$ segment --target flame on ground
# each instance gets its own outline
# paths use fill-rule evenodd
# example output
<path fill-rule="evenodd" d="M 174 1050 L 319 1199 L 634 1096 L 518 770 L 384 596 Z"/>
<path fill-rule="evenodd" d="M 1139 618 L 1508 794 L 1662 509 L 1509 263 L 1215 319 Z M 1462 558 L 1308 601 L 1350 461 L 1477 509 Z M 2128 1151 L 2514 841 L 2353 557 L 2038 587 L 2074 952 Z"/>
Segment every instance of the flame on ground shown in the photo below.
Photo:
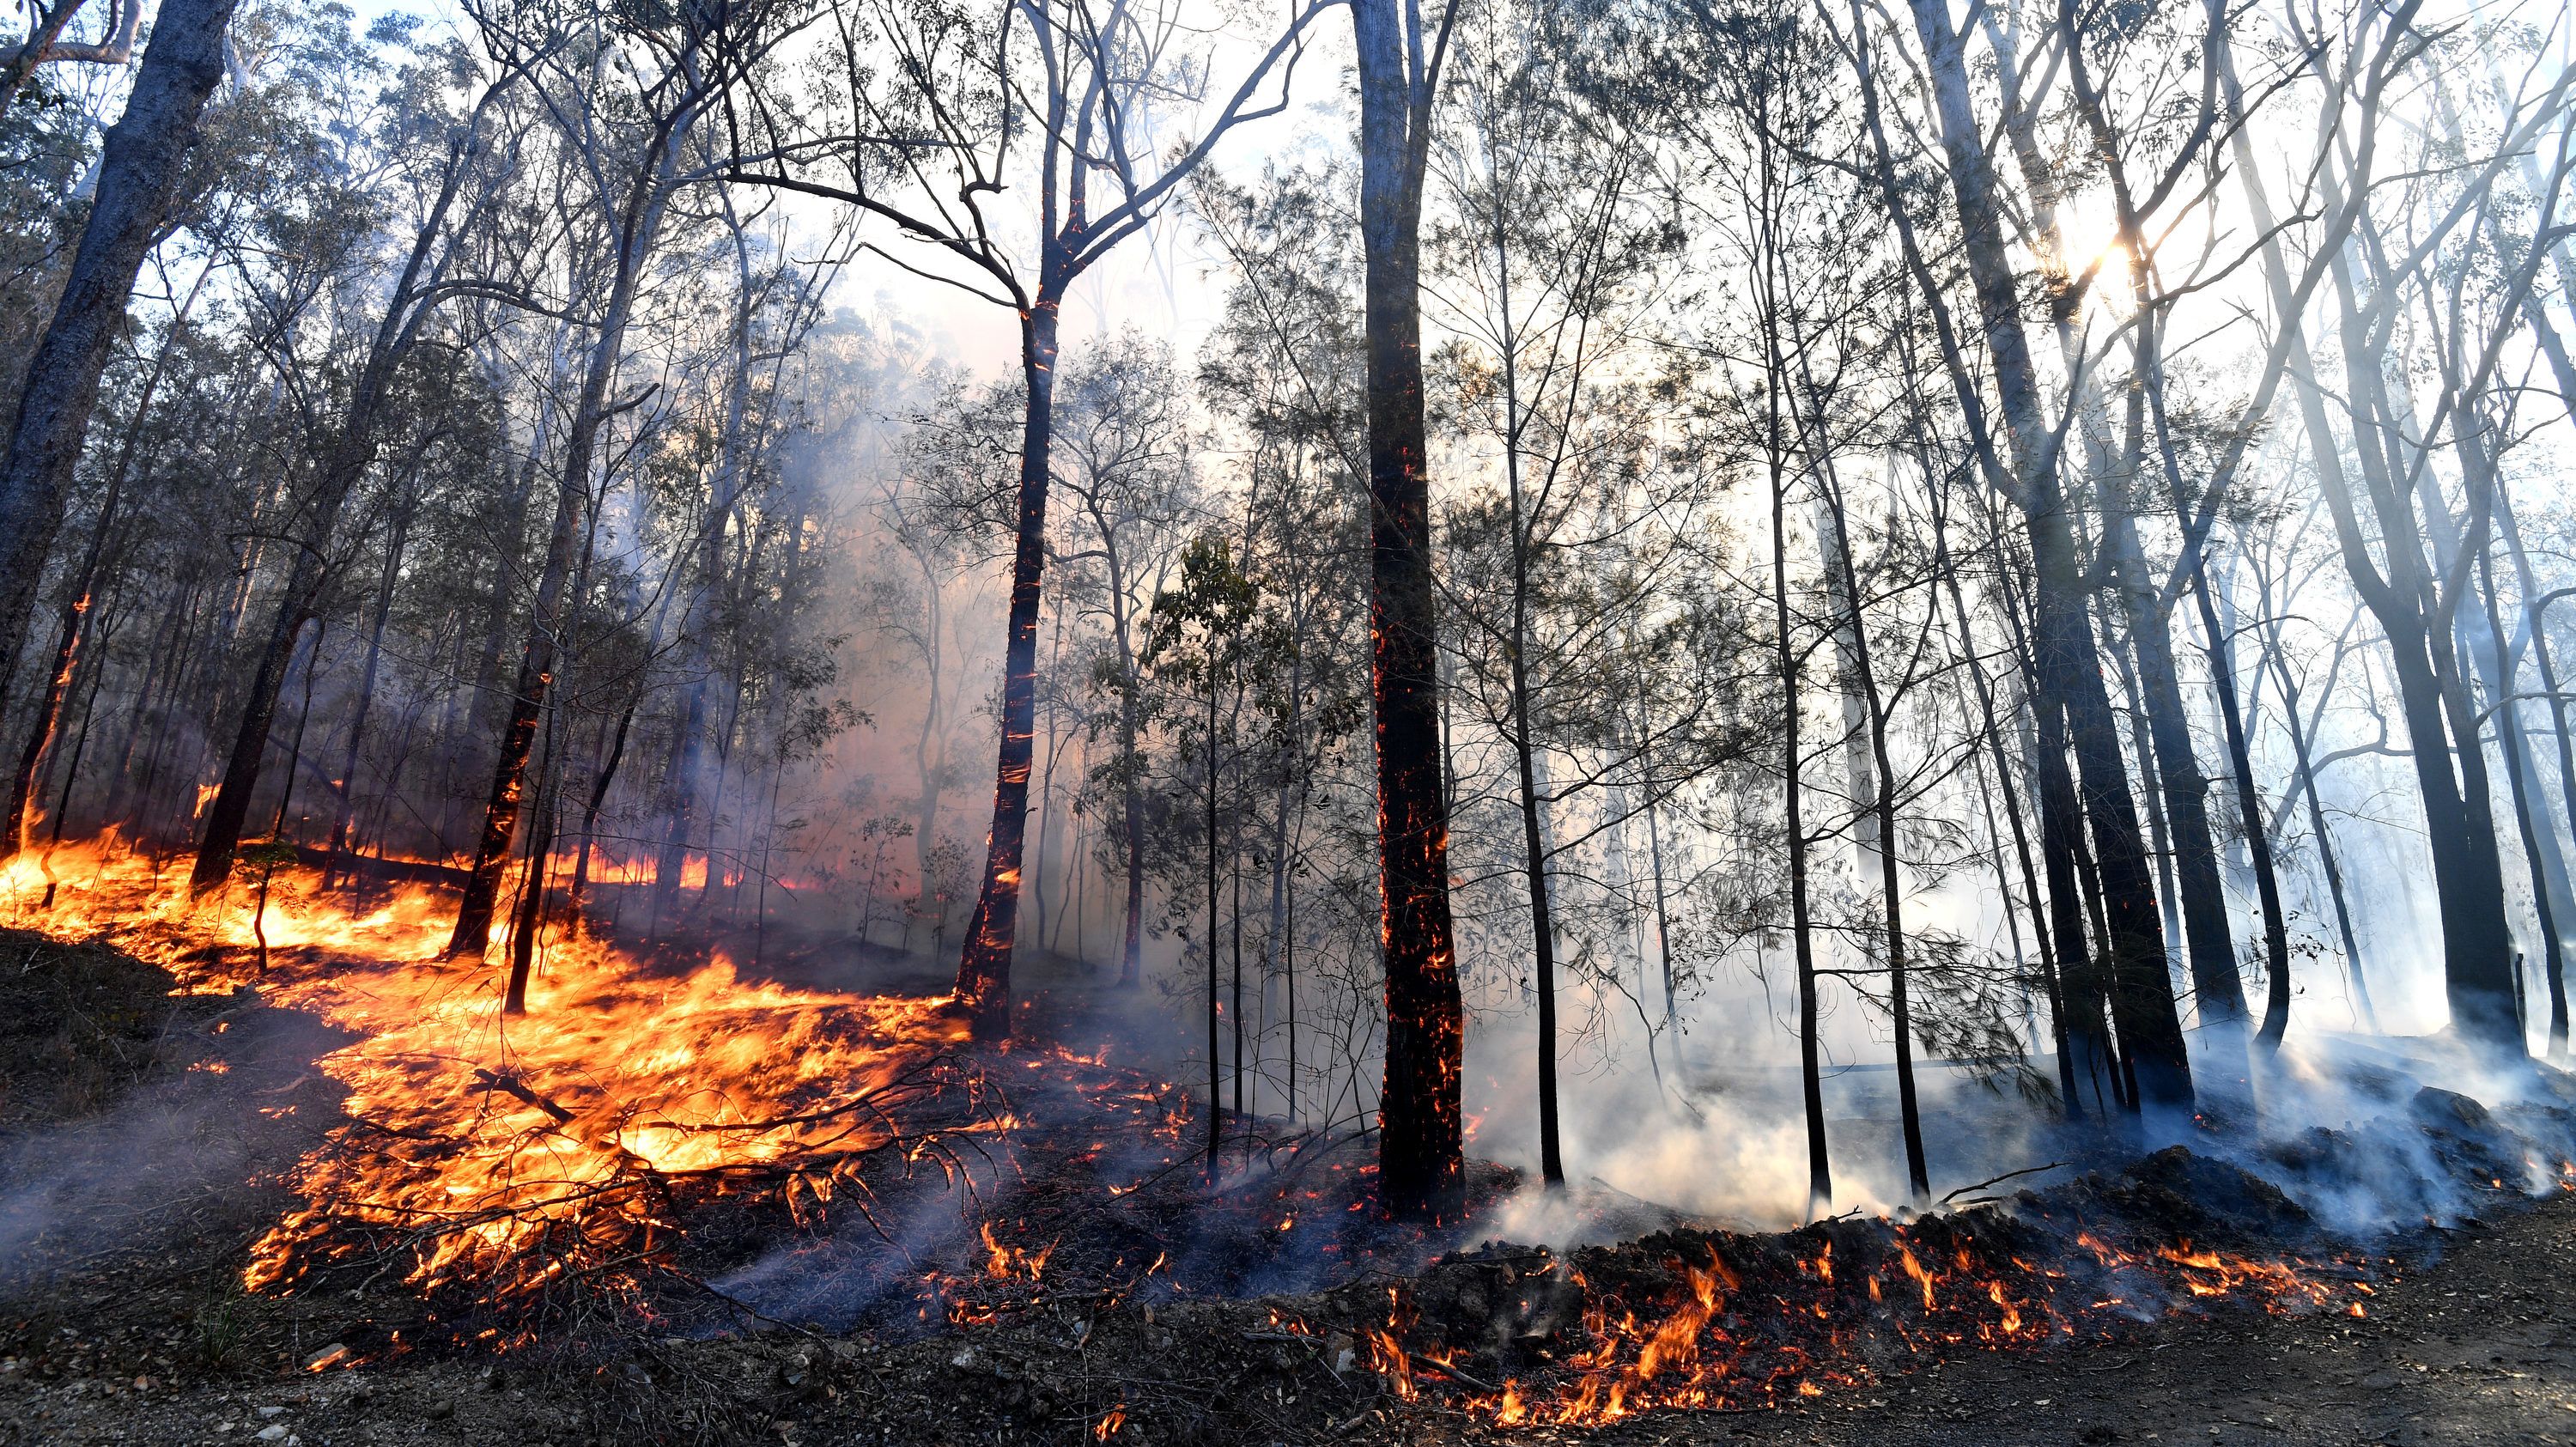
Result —
<path fill-rule="evenodd" d="M 2231 1298 L 2284 1316 L 2329 1311 L 2360 1317 L 2372 1289 L 2355 1263 L 2259 1259 L 2174 1243 L 2142 1254 L 2121 1250 L 2084 1231 L 2075 1240 L 2092 1262 L 2076 1272 L 2008 1256 L 1994 1260 L 1968 1240 L 1937 1248 L 1914 1228 L 1895 1226 L 1881 1263 L 1837 1262 L 1830 1238 L 1793 1271 L 1750 1288 L 1712 1247 L 1705 1263 L 1669 1262 L 1683 1286 L 1642 1311 L 1587 1286 L 1582 1335 L 1590 1344 L 1541 1381 L 1508 1380 L 1461 1403 L 1472 1414 L 1503 1425 L 1599 1425 L 1656 1409 L 1743 1409 L 1775 1405 L 1786 1395 L 1811 1397 L 1868 1380 L 1871 1338 L 1914 1355 L 1950 1347 L 2019 1348 L 2074 1334 L 2088 1321 L 2151 1315 L 2133 1302 L 2162 1301 L 2182 1310 L 2210 1298 Z M 1412 1366 L 1390 1335 L 1373 1345 L 1372 1362 L 1405 1396 Z"/>
<path fill-rule="evenodd" d="M 251 1289 L 290 1290 L 328 1262 L 386 1259 L 425 1291 L 453 1284 L 502 1304 L 560 1282 L 621 1290 L 667 1259 L 682 1204 L 761 1191 L 804 1224 L 841 1203 L 866 1214 L 877 1179 L 923 1167 L 955 1171 L 959 1142 L 1003 1128 L 996 1091 L 944 1047 L 963 1036 L 932 1000 L 796 990 L 741 978 L 726 958 L 675 976 L 576 931 L 547 937 L 524 1017 L 502 1013 L 503 967 L 439 961 L 454 906 L 426 887 L 369 888 L 362 906 L 320 890 L 312 870 L 278 869 L 259 920 L 245 890 L 190 908 L 183 861 L 170 871 L 110 838 L 0 865 L 0 921 L 64 938 L 100 938 L 172 970 L 191 992 L 255 982 L 271 1002 L 310 1011 L 358 1038 L 320 1063 L 347 1091 L 347 1124 L 298 1164 L 291 1184 L 303 1201 L 254 1246 L 244 1282 Z M 252 974 L 263 934 L 270 972 Z M 1034 1277 L 1046 1257 L 1016 1257 Z"/>

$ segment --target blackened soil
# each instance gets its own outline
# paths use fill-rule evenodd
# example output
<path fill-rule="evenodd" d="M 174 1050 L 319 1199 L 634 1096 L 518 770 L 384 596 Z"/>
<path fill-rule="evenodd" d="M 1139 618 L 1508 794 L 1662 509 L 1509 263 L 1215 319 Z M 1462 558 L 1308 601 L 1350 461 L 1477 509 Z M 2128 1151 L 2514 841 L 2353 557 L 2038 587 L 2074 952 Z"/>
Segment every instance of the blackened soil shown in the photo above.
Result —
<path fill-rule="evenodd" d="M 2236 1312 L 2177 1318 L 2042 1356 L 1971 1354 L 1798 1410 L 1720 1420 L 1673 1415 L 1596 1435 L 1600 1443 L 1920 1444 L 1924 1447 L 2062 1447 L 2066 1444 L 2536 1444 L 2576 1444 L 2576 1440 L 2576 1197 L 2563 1195 L 2480 1226 L 2446 1234 L 2383 1280 L 2364 1320 L 2324 1314 L 2287 1318 Z"/>
<path fill-rule="evenodd" d="M 1317 1296 L 1243 1301 L 1068 1292 L 943 1335 L 817 1335 L 745 1321 L 738 1335 L 660 1335 L 646 1322 L 577 1351 L 384 1355 L 371 1345 L 418 1321 L 422 1303 L 386 1286 L 281 1297 L 243 1295 L 235 1284 L 249 1243 L 287 1202 L 277 1178 L 337 1117 L 335 1091 L 313 1062 L 337 1041 L 308 1017 L 242 999 L 171 998 L 168 977 L 104 952 L 3 935 L 15 1039 L 0 1072 L 0 1227 L 16 1232 L 0 1284 L 0 1443 L 409 1444 L 767 1443 L 935 1446 L 1333 1443 L 1878 1444 L 2576 1444 L 2576 1195 L 2493 1195 L 2475 1221 L 2372 1247 L 2370 1314 L 2271 1316 L 2241 1302 L 2183 1309 L 2027 1349 L 1942 1348 L 1899 1354 L 1778 1410 L 1651 1413 L 1609 1426 L 1498 1429 L 1459 1410 L 1473 1393 L 1432 1378 L 1412 1404 L 1372 1365 L 1361 1327 L 1385 1320 L 1388 1286 L 1364 1281 Z M 2230 1172 L 2177 1153 L 2049 1195 L 2049 1212 L 2306 1250 L 2304 1215 L 2266 1192 L 2229 1194 Z M 1503 1257 L 1490 1254 L 1400 1282 L 1426 1336 Z M 1650 1280 L 1684 1234 L 1584 1258 L 1597 1283 Z M 1770 1269 L 1816 1248 L 1804 1238 L 1728 1238 L 1719 1244 L 1747 1276 Z M 1876 1226 L 1838 1226 L 1836 1261 L 1864 1266 Z M 1472 1349 L 1460 1369 L 1494 1372 Z"/>

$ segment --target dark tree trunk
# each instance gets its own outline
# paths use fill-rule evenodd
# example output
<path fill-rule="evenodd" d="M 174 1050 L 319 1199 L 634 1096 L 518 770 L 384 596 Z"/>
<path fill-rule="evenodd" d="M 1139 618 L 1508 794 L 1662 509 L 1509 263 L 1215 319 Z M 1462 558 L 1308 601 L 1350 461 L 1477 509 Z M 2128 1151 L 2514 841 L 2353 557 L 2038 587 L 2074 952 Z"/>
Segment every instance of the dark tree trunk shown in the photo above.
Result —
<path fill-rule="evenodd" d="M 77 466 L 108 354 L 121 326 L 139 268 L 161 231 L 199 131 L 203 107 L 224 73 L 223 40 L 236 0 L 164 0 L 123 114 L 106 134 L 90 211 L 65 287 L 29 363 L 0 480 L 0 687 L 14 670 L 63 508 L 63 496 Z"/>
<path fill-rule="evenodd" d="M 2454 729 L 2455 715 L 2465 715 L 2446 637 L 2428 624 L 2423 607 L 2433 587 L 2421 549 L 2421 525 L 2377 441 L 2385 422 L 2379 353 L 2371 348 L 2347 258 L 2336 255 L 2332 273 L 2345 318 L 2346 371 L 2357 416 L 2356 448 L 2365 491 L 2380 529 L 2388 571 L 2384 580 L 2373 565 L 2339 457 L 2333 456 L 2332 433 L 2322 433 L 2316 449 L 2320 483 L 2336 522 L 2338 538 L 2357 592 L 2382 626 L 2408 730 L 2444 933 L 2445 991 L 2454 1029 L 2467 1040 L 2502 1056 L 2519 1057 L 2527 1053 L 2515 1002 L 2510 938 L 2505 919 L 2501 862 L 2484 794 L 2488 786 L 2476 728 Z M 2312 427 L 2323 424 L 2323 403 L 2309 386 L 2301 398 Z"/>
<path fill-rule="evenodd" d="M 1361 229 L 1365 261 L 1366 381 L 1370 478 L 1372 678 L 1378 781 L 1382 947 L 1388 1021 L 1380 1109 L 1380 1191 L 1388 1208 L 1402 1217 L 1447 1216 L 1462 1203 L 1464 1182 L 1461 1080 L 1464 1027 L 1448 893 L 1448 835 L 1429 511 L 1419 285 L 1421 198 L 1436 77 L 1419 71 L 1421 47 L 1395 0 L 1352 0 L 1360 99 Z"/>
<path fill-rule="evenodd" d="M 2240 1031 L 2248 1012 L 2236 960 L 2227 897 L 2207 808 L 2209 782 L 2198 762 L 2169 632 L 2170 621 L 2128 513 L 2115 505 L 2106 523 L 2129 639 L 2134 653 L 2168 833 L 2174 852 L 2174 871 L 2189 964 L 2204 1021 Z"/>
<path fill-rule="evenodd" d="M 1863 596 L 1850 546 L 1844 499 L 1829 460 L 1823 475 L 1828 492 L 1824 500 L 1832 524 L 1828 565 L 1840 575 L 1840 597 L 1850 605 L 1846 637 L 1850 675 L 1860 690 L 1865 709 L 1868 750 L 1875 782 L 1867 804 L 1877 827 L 1876 862 L 1879 870 L 1902 1135 L 1911 1194 L 1918 1206 L 1930 1200 L 1929 1180 L 1913 1057 L 1912 1025 L 1896 813 L 1897 779 L 1888 739 L 1890 722 L 1886 696 L 1878 682 L 1858 601 Z"/>
<path fill-rule="evenodd" d="M 954 991 L 977 1039 L 1002 1038 L 1011 1033 L 1012 969 L 1025 842 L 1028 795 L 1033 767 L 1037 628 L 1042 589 L 1061 282 L 1056 280 L 1065 263 L 1055 238 L 1046 243 L 1048 280 L 1022 323 L 1023 366 L 1026 400 L 1018 485 L 1017 527 L 1007 632 L 994 811 L 980 893 L 966 935 Z"/>
<path fill-rule="evenodd" d="M 682 690 L 681 706 L 674 718 L 670 754 L 662 787 L 663 807 L 669 818 L 657 852 L 645 933 L 647 940 L 658 938 L 663 922 L 676 916 L 679 891 L 682 887 L 697 793 L 695 778 L 702 767 L 707 675 L 701 670 Z M 709 856 L 710 886 L 715 868 L 711 839 Z"/>
<path fill-rule="evenodd" d="M 1936 0 L 1911 0 L 1912 14 L 1925 50 L 1949 175 L 1963 226 L 1963 245 L 2013 458 L 2012 471 L 2031 546 L 2036 606 L 2033 652 L 2039 698 L 2063 708 L 2102 879 L 2107 928 L 2107 974 L 2125 1062 L 2138 1081 L 2140 1104 L 2188 1114 L 2193 1102 L 2190 1067 L 2170 980 L 2149 863 L 2084 601 L 2084 572 L 2058 467 L 2056 435 L 2043 418 L 2038 379 L 2023 330 L 2021 296 L 2009 262 L 1980 126 L 1973 112 L 1962 46 L 1945 7 Z"/>
<path fill-rule="evenodd" d="M 1125 864 L 1124 923 L 1118 985 L 1130 988 L 1141 981 L 1141 941 L 1145 868 L 1142 787 L 1139 771 L 1137 707 L 1132 687 L 1122 695 L 1120 725 L 1121 768 L 1124 775 L 1122 825 Z"/>
<path fill-rule="evenodd" d="M 1792 931 L 1792 946 L 1798 1002 L 1801 1079 L 1809 1173 L 1805 1217 L 1814 1219 L 1830 1209 L 1832 1190 L 1829 1150 L 1822 1097 L 1819 1004 L 1810 902 L 1809 839 L 1804 822 L 1802 732 L 1803 693 L 1800 683 L 1802 653 L 1794 636 L 1787 575 L 1787 481 L 1784 474 L 1778 387 L 1782 368 L 1766 311 L 1768 457 L 1775 668 L 1782 694 L 1782 798 Z"/>
<path fill-rule="evenodd" d="M 1556 967 L 1548 869 L 1548 851 L 1529 731 L 1526 672 L 1519 641 L 1522 630 L 1516 626 L 1511 666 L 1515 717 L 1513 743 L 1517 771 L 1533 948 L 1537 1018 L 1537 1096 L 1542 1179 L 1549 1186 L 1561 1186 L 1565 1182 L 1560 1133 L 1557 1067 Z"/>
<path fill-rule="evenodd" d="M 1207 922 L 1204 944 L 1206 1002 L 1206 1048 L 1209 1076 L 1208 1128 L 1205 1173 L 1210 1182 L 1216 1178 L 1223 1129 L 1222 1064 L 1220 1053 L 1220 1004 L 1217 947 L 1219 915 L 1217 829 L 1218 821 L 1217 696 L 1214 654 L 1218 643 L 1212 632 L 1209 638 L 1208 691 L 1205 725 L 1204 857 Z"/>
<path fill-rule="evenodd" d="M 600 766 L 584 808 L 576 868 L 568 892 L 568 911 L 578 918 L 588 890 L 591 859 L 594 852 L 598 819 L 623 758 L 634 718 L 640 706 L 644 689 L 639 685 L 620 714 L 604 759 Z M 860 936 L 865 941 L 864 925 Z M 873 902 L 873 881 L 870 898 Z"/>

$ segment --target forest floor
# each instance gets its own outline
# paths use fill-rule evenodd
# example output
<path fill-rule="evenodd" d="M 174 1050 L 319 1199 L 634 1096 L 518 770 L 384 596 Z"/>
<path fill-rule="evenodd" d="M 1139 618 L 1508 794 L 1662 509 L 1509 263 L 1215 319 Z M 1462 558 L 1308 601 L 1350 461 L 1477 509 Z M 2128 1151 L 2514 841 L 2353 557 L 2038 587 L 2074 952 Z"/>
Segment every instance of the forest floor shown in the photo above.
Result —
<path fill-rule="evenodd" d="M 1829 1302 L 1867 1316 L 1896 1259 L 2034 1250 L 2039 1238 L 1926 1222 L 1905 1236 L 1868 1221 L 1770 1238 L 1676 1231 L 1566 1259 L 1495 1247 L 1422 1272 L 1377 1271 L 1331 1291 L 1245 1300 L 1065 1293 L 959 1331 L 814 1334 L 772 1325 L 590 1340 L 581 1351 L 424 1352 L 375 1361 L 347 1347 L 419 1312 L 399 1287 L 248 1295 L 239 1284 L 251 1244 L 293 1201 L 280 1180 L 345 1117 L 317 1059 L 343 1039 L 311 1016 L 237 996 L 171 995 L 169 975 L 110 949 L 0 931 L 0 1442 L 197 1444 L 782 1443 L 794 1447 L 1039 1443 L 1319 1443 L 1896 1444 L 2576 1443 L 2576 1193 L 2506 1190 L 2316 1275 L 2315 1301 L 2274 1315 L 2242 1292 L 2204 1303 L 2176 1295 L 1998 1348 L 1932 1339 L 1932 1317 L 1791 1342 L 1780 1323 Z M 1556 1369 L 1585 1292 L 1625 1286 L 1638 1302 L 1699 1259 L 1714 1263 L 1738 1305 L 1778 1290 L 1779 1320 L 1731 1323 L 1745 1352 L 1781 1373 L 1728 1409 L 1643 1411 L 1605 1425 L 1497 1426 L 1490 1388 L 1506 1366 L 1536 1382 Z M 2326 1255 L 2299 1208 L 2223 1169 L 2174 1153 L 2020 1203 L 2024 1214 L 2191 1233 L 2286 1259 Z M 1511 1318 L 1494 1283 L 1520 1302 L 1500 1344 L 1392 1365 L 1369 1340 L 1401 1296 L 1408 1343 Z M 1973 1291 L 1959 1291 L 1950 1321 L 1992 1328 L 1997 1317 Z"/>

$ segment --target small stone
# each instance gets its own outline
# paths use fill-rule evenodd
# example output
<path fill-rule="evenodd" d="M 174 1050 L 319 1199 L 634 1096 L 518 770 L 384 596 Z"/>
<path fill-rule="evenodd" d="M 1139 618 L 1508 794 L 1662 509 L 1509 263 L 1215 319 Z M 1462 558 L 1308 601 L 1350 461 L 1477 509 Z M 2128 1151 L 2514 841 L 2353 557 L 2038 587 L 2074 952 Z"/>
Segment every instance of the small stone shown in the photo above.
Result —
<path fill-rule="evenodd" d="M 287 1408 L 279 1405 L 261 1405 L 256 1410 L 258 1415 L 264 1419 L 273 1419 L 283 1414 Z"/>
<path fill-rule="evenodd" d="M 256 1434 L 257 1439 L 264 1442 L 281 1442 L 289 1435 L 286 1427 L 281 1424 L 272 1424 Z"/>

